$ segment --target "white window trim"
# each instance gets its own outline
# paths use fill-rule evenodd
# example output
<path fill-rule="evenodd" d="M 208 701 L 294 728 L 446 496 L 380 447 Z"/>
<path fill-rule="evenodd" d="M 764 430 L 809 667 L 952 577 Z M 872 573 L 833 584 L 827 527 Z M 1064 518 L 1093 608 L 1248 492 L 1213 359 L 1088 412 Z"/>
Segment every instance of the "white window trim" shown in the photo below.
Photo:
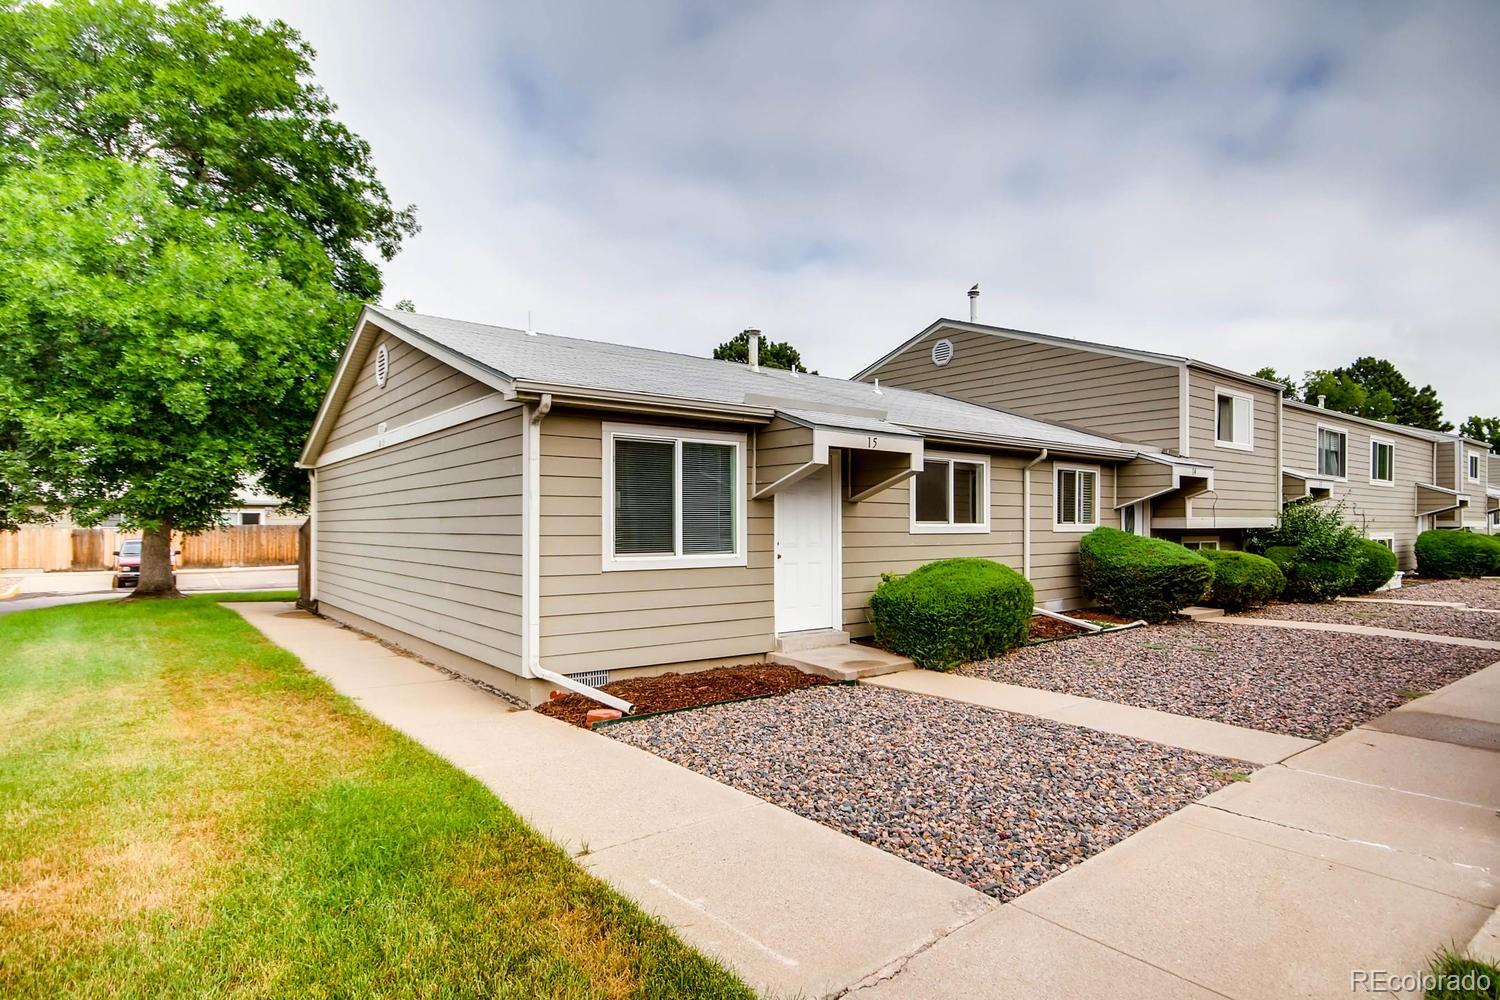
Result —
<path fill-rule="evenodd" d="M 1396 442 L 1392 439 L 1371 436 L 1369 452 L 1369 485 L 1384 487 L 1391 487 L 1395 485 Z M 1375 478 L 1375 449 L 1377 445 L 1385 445 L 1391 448 L 1391 478 L 1387 480 Z"/>
<path fill-rule="evenodd" d="M 1484 453 L 1471 450 L 1465 450 L 1465 479 L 1469 482 L 1482 482 L 1484 478 Z M 1472 467 L 1478 469 L 1478 475 L 1470 475 L 1468 470 Z"/>
<path fill-rule="evenodd" d="M 1215 385 L 1214 407 L 1212 419 L 1214 426 L 1215 447 L 1234 450 L 1247 451 L 1254 451 L 1255 397 L 1249 393 Z M 1248 405 L 1248 443 L 1223 440 L 1219 439 L 1218 416 L 1218 399 L 1225 396 L 1245 400 Z"/>
<path fill-rule="evenodd" d="M 1320 423 L 1316 425 L 1315 442 L 1314 467 L 1318 478 L 1338 482 L 1348 482 L 1349 450 L 1349 432 L 1345 428 Z M 1344 475 L 1338 476 L 1323 474 L 1321 467 L 1321 434 L 1324 430 L 1341 435 L 1344 439 L 1344 445 L 1343 452 L 1345 460 Z"/>
<path fill-rule="evenodd" d="M 1219 536 L 1184 536 L 1182 540 L 1182 546 L 1187 547 L 1196 545 L 1200 549 L 1204 547 L 1209 547 L 1215 550 L 1221 549 Z"/>
<path fill-rule="evenodd" d="M 916 477 L 910 479 L 909 500 L 909 534 L 982 534 L 990 532 L 990 462 L 988 456 L 982 455 L 926 450 L 923 456 L 924 461 L 945 461 L 949 463 L 948 515 L 950 523 L 918 522 L 916 515 L 917 495 Z M 959 462 L 981 466 L 980 489 L 980 521 L 975 524 L 952 524 L 954 498 L 952 462 Z"/>
<path fill-rule="evenodd" d="M 1395 534 L 1391 532 L 1380 532 L 1367 535 L 1368 540 L 1388 543 L 1389 547 L 1393 553 L 1396 549 Z"/>
<path fill-rule="evenodd" d="M 622 423 L 604 423 L 602 427 L 601 490 L 602 525 L 601 546 L 603 572 L 622 571 L 747 566 L 747 485 L 746 434 Z M 735 452 L 736 488 L 734 492 L 734 520 L 735 552 L 730 554 L 685 555 L 615 555 L 614 550 L 614 441 L 620 437 L 638 440 L 654 440 L 671 442 L 675 444 L 676 484 L 674 495 L 675 548 L 679 554 L 682 547 L 681 484 L 681 444 L 695 442 L 733 445 Z"/>
<path fill-rule="evenodd" d="M 1101 496 L 1103 486 L 1100 466 L 1065 464 L 1055 463 L 1053 467 L 1053 479 L 1051 501 L 1054 532 L 1071 533 L 1086 533 L 1100 526 L 1100 517 L 1102 501 Z M 1060 474 L 1065 471 L 1092 472 L 1095 476 L 1094 520 L 1090 523 L 1063 523 L 1058 521 L 1058 495 Z"/>

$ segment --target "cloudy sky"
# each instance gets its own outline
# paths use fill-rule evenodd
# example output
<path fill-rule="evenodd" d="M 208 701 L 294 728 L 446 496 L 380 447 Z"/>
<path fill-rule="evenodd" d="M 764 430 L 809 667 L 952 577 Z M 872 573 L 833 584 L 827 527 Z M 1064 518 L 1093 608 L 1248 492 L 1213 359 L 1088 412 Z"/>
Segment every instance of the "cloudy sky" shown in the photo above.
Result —
<path fill-rule="evenodd" d="M 231 0 L 229 10 L 286 19 L 318 49 L 317 74 L 351 126 L 368 139 L 395 201 L 417 204 L 423 231 L 387 269 L 387 303 L 411 297 L 422 312 L 522 326 L 530 309 L 541 330 L 701 353 L 748 325 L 799 345 L 812 368 L 846 376 L 940 316 L 966 317 L 968 286 L 979 281 L 983 322 L 1185 354 L 1249 371 L 1267 363 L 1293 375 L 1375 353 L 1439 389 L 1450 418 L 1500 413 L 1500 24 L 1500 2 L 1288 2 L 786 3 L 535 3 Z"/>

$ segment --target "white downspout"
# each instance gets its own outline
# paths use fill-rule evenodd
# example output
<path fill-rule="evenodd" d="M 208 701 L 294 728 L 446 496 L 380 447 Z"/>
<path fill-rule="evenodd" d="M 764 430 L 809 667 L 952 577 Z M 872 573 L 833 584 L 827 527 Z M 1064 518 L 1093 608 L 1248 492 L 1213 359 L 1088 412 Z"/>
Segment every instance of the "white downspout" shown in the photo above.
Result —
<path fill-rule="evenodd" d="M 523 533 L 523 573 L 522 676 L 539 679 L 584 696 L 627 714 L 634 712 L 632 703 L 540 666 L 539 648 L 540 626 L 539 584 L 540 580 L 541 424 L 552 408 L 552 394 L 543 392 L 538 403 L 525 407 L 522 442 L 523 452 L 523 484 L 522 507 Z"/>
<path fill-rule="evenodd" d="M 309 536 L 309 603 L 315 605 L 318 599 L 317 579 L 318 565 L 317 553 L 318 525 L 316 468 L 308 468 L 310 501 L 309 512 L 310 529 Z"/>
<path fill-rule="evenodd" d="M 1043 448 L 1038 455 L 1023 467 L 1023 562 L 1022 573 L 1026 580 L 1031 581 L 1031 523 L 1032 519 L 1030 477 L 1031 469 L 1048 458 L 1051 450 Z"/>

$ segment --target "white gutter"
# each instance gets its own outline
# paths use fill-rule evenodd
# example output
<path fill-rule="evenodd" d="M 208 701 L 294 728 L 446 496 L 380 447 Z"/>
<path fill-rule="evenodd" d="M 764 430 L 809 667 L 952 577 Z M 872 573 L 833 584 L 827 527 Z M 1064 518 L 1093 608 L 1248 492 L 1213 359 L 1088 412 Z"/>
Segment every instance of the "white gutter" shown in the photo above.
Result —
<path fill-rule="evenodd" d="M 565 676 L 535 665 L 532 669 L 532 675 L 615 709 L 627 715 L 632 714 L 634 705 L 630 702 Z"/>
<path fill-rule="evenodd" d="M 1032 520 L 1030 477 L 1031 469 L 1049 457 L 1049 449 L 1043 447 L 1039 454 L 1023 467 L 1023 575 L 1029 582 L 1031 578 L 1031 518 Z"/>

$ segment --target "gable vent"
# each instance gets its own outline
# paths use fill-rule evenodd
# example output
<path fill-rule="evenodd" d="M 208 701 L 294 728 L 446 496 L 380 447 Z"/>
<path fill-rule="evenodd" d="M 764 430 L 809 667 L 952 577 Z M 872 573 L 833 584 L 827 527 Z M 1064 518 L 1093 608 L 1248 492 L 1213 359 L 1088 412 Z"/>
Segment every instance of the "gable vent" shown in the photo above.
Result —
<path fill-rule="evenodd" d="M 382 344 L 378 347 L 375 362 L 375 380 L 378 387 L 384 387 L 388 381 L 390 365 L 389 353 L 386 345 Z"/>
<path fill-rule="evenodd" d="M 934 364 L 939 367 L 947 365 L 952 359 L 954 355 L 954 347 L 949 339 L 941 339 L 932 346 L 931 357 Z"/>

